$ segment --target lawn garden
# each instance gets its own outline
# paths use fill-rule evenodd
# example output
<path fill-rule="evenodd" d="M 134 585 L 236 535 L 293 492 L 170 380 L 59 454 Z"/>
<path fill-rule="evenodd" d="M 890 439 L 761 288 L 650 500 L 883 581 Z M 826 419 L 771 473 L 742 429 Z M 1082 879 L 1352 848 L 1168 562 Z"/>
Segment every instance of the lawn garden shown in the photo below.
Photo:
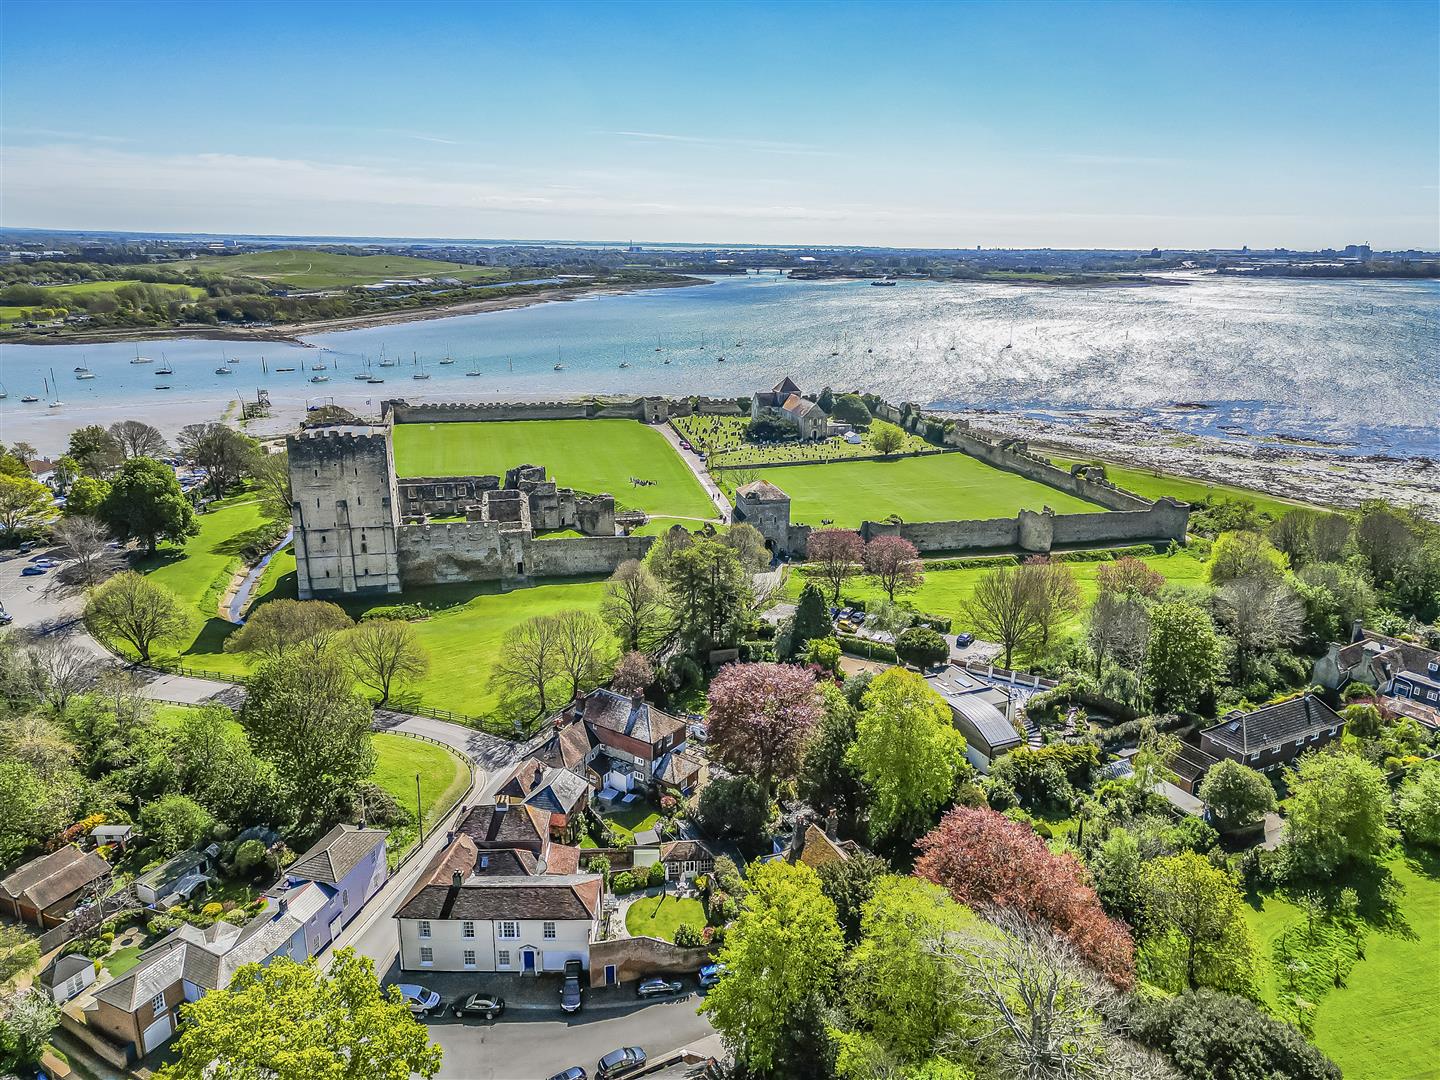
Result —
<path fill-rule="evenodd" d="M 1281 1016 L 1288 1014 L 1280 1002 L 1290 979 L 1283 957 L 1289 957 L 1307 999 L 1314 1003 L 1314 1042 L 1350 1076 L 1376 1080 L 1418 1080 L 1435 1076 L 1435 989 L 1440 983 L 1440 864 L 1434 857 L 1409 853 L 1390 862 L 1397 914 L 1386 926 L 1367 925 L 1363 931 L 1363 956 L 1356 958 L 1352 935 L 1321 926 L 1312 936 L 1303 909 L 1276 893 L 1253 899 L 1246 916 L 1261 957 L 1261 999 Z M 1344 985 L 1335 988 L 1333 972 L 1338 958 Z"/>
<path fill-rule="evenodd" d="M 1249 489 L 1231 485 L 1217 484 L 1152 470 L 1115 465 L 1107 462 L 1105 466 L 1107 478 L 1121 488 L 1150 499 L 1170 496 L 1190 503 L 1224 501 L 1252 503 L 1259 511 L 1276 518 L 1296 507 L 1304 504 L 1282 499 Z M 1052 457 L 1050 461 L 1067 470 L 1080 459 Z"/>
<path fill-rule="evenodd" d="M 1058 513 L 1101 513 L 1105 508 L 1035 481 L 990 466 L 966 454 L 957 452 L 931 456 L 807 465 L 764 470 L 763 478 L 777 485 L 791 497 L 791 521 L 816 526 L 829 519 L 836 527 L 857 528 L 863 520 L 883 521 L 892 514 L 913 522 L 961 519 L 1013 518 L 1022 508 L 1038 511 L 1048 505 Z M 715 475 L 722 484 L 726 475 L 723 470 Z"/>
<path fill-rule="evenodd" d="M 704 908 L 700 901 L 690 898 L 679 898 L 663 892 L 658 897 L 640 896 L 627 909 L 625 918 L 626 928 L 631 936 L 651 936 L 673 942 L 678 928 L 682 925 L 691 925 L 697 932 L 703 930 L 707 922 Z"/>
<path fill-rule="evenodd" d="M 960 569 L 926 570 L 923 586 L 915 592 L 900 594 L 897 598 L 928 614 L 954 617 L 956 631 L 964 629 L 963 606 L 971 597 L 978 581 L 992 567 L 982 564 Z M 1165 576 L 1172 585 L 1199 587 L 1205 583 L 1206 564 L 1184 548 L 1175 553 L 1147 556 L 1142 561 Z M 1088 605 L 1098 591 L 1097 576 L 1105 561 L 1067 561 L 1076 579 L 1084 604 Z M 884 599 L 884 591 L 863 577 L 857 577 L 846 584 L 841 596 L 873 603 Z M 801 569 L 788 575 L 784 588 L 784 597 L 795 600 L 810 576 Z"/>
<path fill-rule="evenodd" d="M 555 482 L 582 492 L 613 494 L 618 506 L 656 514 L 699 519 L 715 518 L 715 508 L 695 477 L 659 431 L 633 420 L 557 420 L 397 425 L 393 431 L 397 476 L 500 475 L 520 464 L 544 465 Z M 653 481 L 647 486 L 635 486 L 631 479 Z"/>

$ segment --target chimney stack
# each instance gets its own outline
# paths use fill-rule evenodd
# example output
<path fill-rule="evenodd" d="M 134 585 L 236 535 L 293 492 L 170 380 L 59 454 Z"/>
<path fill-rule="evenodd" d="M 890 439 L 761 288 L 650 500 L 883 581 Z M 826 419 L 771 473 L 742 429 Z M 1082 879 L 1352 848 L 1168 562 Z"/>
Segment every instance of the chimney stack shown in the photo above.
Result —
<path fill-rule="evenodd" d="M 459 889 L 462 885 L 463 879 L 462 873 L 458 869 L 452 872 L 451 888 Z"/>
<path fill-rule="evenodd" d="M 825 825 L 825 831 L 828 838 L 833 842 L 838 840 L 838 814 L 832 809 L 827 815 Z"/>
<path fill-rule="evenodd" d="M 803 849 L 806 821 L 802 818 L 797 818 L 793 827 L 790 851 L 792 858 L 798 856 Z"/>
<path fill-rule="evenodd" d="M 1359 618 L 1352 621 L 1351 636 L 1351 643 L 1359 642 L 1363 637 L 1363 622 Z"/>

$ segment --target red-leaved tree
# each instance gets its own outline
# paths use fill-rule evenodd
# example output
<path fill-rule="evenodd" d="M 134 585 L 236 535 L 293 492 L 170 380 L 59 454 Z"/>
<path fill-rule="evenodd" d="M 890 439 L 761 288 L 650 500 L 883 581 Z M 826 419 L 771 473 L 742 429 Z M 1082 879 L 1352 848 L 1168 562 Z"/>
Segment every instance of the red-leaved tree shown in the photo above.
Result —
<path fill-rule="evenodd" d="M 822 715 L 821 698 L 811 671 L 791 665 L 771 663 L 733 663 L 722 667 L 710 684 L 708 722 L 710 756 L 733 771 L 755 777 L 770 791 L 776 780 L 796 776 L 808 737 Z"/>
<path fill-rule="evenodd" d="M 869 542 L 864 549 L 863 564 L 866 573 L 875 579 L 875 583 L 886 592 L 888 598 L 892 603 L 897 592 L 917 589 L 923 584 L 924 578 L 917 548 L 910 542 L 896 535 L 882 535 Z"/>
<path fill-rule="evenodd" d="M 988 809 L 957 807 L 917 843 L 921 853 L 915 868 L 916 875 L 948 889 L 957 902 L 981 909 L 988 906 L 1011 909 L 1055 931 L 1075 948 L 1079 955 L 1116 986 L 1126 990 L 1134 984 L 1134 943 L 1128 928 L 1105 914 L 1094 890 L 1086 882 L 1083 866 L 1072 854 L 1055 854 L 1031 828 Z"/>
<path fill-rule="evenodd" d="M 1165 576 L 1137 558 L 1126 556 L 1113 562 L 1101 564 L 1097 574 L 1097 580 L 1101 591 L 1121 595 L 1152 597 L 1157 595 L 1166 582 Z"/>
<path fill-rule="evenodd" d="M 806 560 L 818 568 L 819 576 L 829 588 L 831 603 L 839 603 L 840 592 L 846 580 L 857 573 L 864 557 L 865 543 L 857 532 L 837 529 L 813 531 L 807 539 Z"/>

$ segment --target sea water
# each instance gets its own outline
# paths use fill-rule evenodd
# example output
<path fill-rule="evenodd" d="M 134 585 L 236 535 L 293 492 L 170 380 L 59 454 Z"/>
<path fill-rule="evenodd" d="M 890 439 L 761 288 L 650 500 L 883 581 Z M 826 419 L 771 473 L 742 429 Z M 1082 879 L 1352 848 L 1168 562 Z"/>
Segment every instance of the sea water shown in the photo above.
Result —
<path fill-rule="evenodd" d="M 374 409 L 382 399 L 443 400 L 568 397 L 584 393 L 744 396 L 789 374 L 805 388 L 857 388 L 937 407 L 1014 409 L 1061 419 L 1102 410 L 1141 416 L 1177 403 L 1204 404 L 1207 408 L 1165 412 L 1166 424 L 1216 434 L 1245 432 L 1323 441 L 1349 453 L 1440 454 L 1440 282 L 1430 280 L 1328 281 L 1193 275 L 1182 285 L 1089 288 L 902 281 L 891 289 L 861 281 L 796 281 L 775 272 L 722 278 L 702 286 L 602 295 L 529 307 L 310 336 L 306 347 L 276 342 L 175 339 L 96 345 L 0 346 L 0 428 L 6 441 L 26 439 L 54 451 L 74 426 L 149 416 L 165 429 L 217 416 L 236 400 L 264 389 L 277 407 L 328 403 Z M 49 410 L 44 381 L 54 374 L 49 396 L 65 403 Z M 89 368 L 97 378 L 77 382 L 75 367 Z M 356 380 L 366 370 L 384 384 Z M 163 360 L 175 374 L 155 375 Z"/>

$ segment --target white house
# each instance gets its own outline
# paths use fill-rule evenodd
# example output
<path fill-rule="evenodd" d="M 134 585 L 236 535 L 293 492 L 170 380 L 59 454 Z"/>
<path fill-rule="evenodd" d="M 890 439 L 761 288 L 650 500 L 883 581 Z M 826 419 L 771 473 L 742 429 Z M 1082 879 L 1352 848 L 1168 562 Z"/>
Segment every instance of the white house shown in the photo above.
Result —
<path fill-rule="evenodd" d="M 97 975 L 97 963 L 81 953 L 74 953 L 57 958 L 42 974 L 39 980 L 46 992 L 56 1004 L 61 1004 L 73 998 L 96 981 Z"/>
<path fill-rule="evenodd" d="M 578 872 L 579 849 L 551 842 L 545 815 L 523 804 L 512 805 L 504 799 L 496 805 L 473 807 L 449 844 L 436 855 L 396 913 L 402 971 L 511 971 L 526 974 L 563 971 L 566 961 L 575 959 L 588 969 L 590 944 L 598 937 L 603 882 L 599 875 Z"/>

